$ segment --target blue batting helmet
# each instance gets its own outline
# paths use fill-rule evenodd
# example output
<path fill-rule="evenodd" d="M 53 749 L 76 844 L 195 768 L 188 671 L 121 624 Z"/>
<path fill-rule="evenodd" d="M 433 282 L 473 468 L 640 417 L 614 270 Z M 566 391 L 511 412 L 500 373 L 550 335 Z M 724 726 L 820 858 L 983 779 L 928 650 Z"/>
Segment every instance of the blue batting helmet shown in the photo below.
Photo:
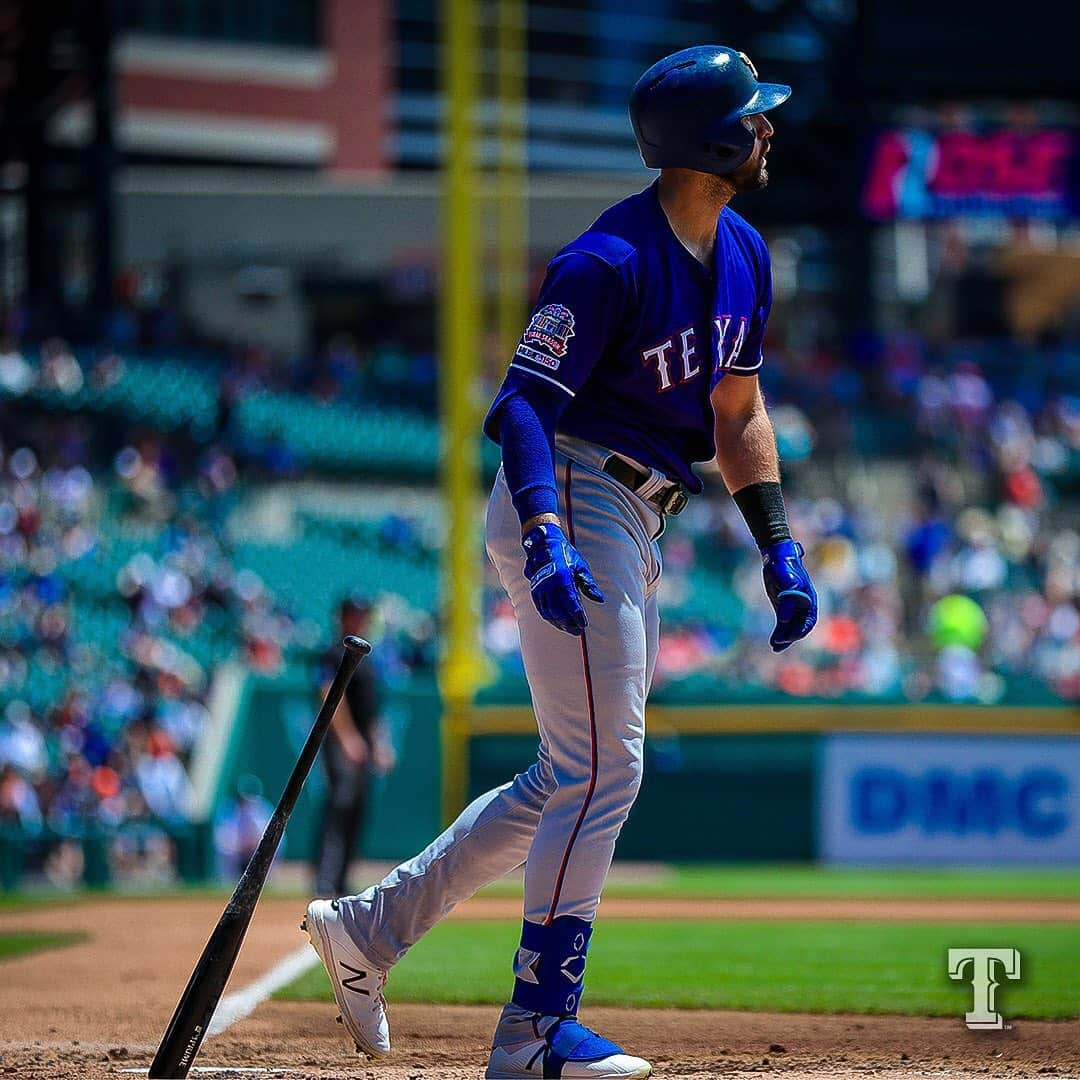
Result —
<path fill-rule="evenodd" d="M 744 118 L 777 107 L 791 95 L 790 86 L 758 82 L 757 71 L 746 54 L 727 47 L 702 45 L 681 50 L 658 61 L 639 78 L 630 97 L 630 116 L 644 164 L 650 168 L 684 168 L 721 175 L 733 172 L 750 157 L 755 143 L 755 135 L 743 122 Z"/>

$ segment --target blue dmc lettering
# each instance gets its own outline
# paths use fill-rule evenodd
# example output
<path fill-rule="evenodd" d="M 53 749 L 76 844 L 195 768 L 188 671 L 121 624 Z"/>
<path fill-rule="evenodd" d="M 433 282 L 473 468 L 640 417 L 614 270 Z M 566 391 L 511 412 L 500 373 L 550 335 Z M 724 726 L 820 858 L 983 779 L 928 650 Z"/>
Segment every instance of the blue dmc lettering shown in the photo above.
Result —
<path fill-rule="evenodd" d="M 1057 835 L 1067 828 L 1068 820 L 1064 809 L 1068 793 L 1068 784 L 1064 775 L 1047 770 L 1034 770 L 1023 777 L 1017 787 L 1016 802 L 1018 826 L 1023 833 L 1034 838 L 1044 838 Z"/>
<path fill-rule="evenodd" d="M 1049 769 L 1032 769 L 1014 779 L 990 767 L 963 774 L 945 768 L 933 769 L 918 775 L 910 775 L 889 767 L 864 767 L 853 774 L 850 789 L 850 818 L 854 829 L 867 834 L 888 834 L 913 826 L 928 836 L 941 835 L 963 836 L 977 834 L 992 836 L 1010 828 L 1031 839 L 1046 839 L 1062 833 L 1070 825 L 1067 812 L 1069 788 L 1066 776 Z"/>
<path fill-rule="evenodd" d="M 852 818 L 855 825 L 860 831 L 872 833 L 884 833 L 896 831 L 904 826 L 908 815 L 908 805 L 907 778 L 897 770 L 885 768 L 864 768 L 854 775 L 852 782 Z"/>
<path fill-rule="evenodd" d="M 981 770 L 969 777 L 959 776 L 947 770 L 931 770 L 923 779 L 925 796 L 924 830 L 929 833 L 980 833 L 995 835 L 1005 823 L 1009 781 L 999 773 L 989 770 Z"/>

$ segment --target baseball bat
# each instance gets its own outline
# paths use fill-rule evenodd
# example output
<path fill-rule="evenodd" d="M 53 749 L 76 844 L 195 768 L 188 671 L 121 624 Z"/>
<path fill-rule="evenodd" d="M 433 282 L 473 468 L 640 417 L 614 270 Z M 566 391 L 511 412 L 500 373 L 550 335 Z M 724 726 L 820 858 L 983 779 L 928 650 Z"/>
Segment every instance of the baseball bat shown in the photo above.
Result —
<path fill-rule="evenodd" d="M 273 814 L 231 897 L 209 939 L 191 975 L 158 1048 L 148 1073 L 150 1078 L 186 1078 L 200 1047 L 236 959 L 288 820 L 344 692 L 361 659 L 370 652 L 371 646 L 362 639 L 351 635 L 344 638 L 345 652 L 314 723 Z"/>

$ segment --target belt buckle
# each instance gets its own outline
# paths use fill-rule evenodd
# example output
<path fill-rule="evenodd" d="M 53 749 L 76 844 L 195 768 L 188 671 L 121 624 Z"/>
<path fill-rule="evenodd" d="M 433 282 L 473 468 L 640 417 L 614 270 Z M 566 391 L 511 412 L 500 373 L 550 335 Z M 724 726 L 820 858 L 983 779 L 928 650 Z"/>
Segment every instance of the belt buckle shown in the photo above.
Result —
<path fill-rule="evenodd" d="M 679 485 L 675 485 L 664 497 L 661 504 L 661 510 L 665 515 L 675 516 L 681 513 L 687 506 L 689 499 L 688 495 Z"/>

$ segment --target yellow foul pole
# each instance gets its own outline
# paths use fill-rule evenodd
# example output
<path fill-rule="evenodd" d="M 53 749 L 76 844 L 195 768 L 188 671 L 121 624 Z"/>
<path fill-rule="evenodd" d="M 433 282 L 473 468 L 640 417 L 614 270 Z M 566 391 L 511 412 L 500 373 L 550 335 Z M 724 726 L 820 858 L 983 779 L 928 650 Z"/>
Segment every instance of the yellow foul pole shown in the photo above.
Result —
<path fill-rule="evenodd" d="M 498 26 L 496 38 L 496 79 L 498 154 L 495 190 L 496 258 L 498 272 L 496 328 L 501 361 L 508 362 L 519 340 L 526 314 L 528 251 L 526 160 L 526 115 L 525 110 L 527 69 L 526 0 L 497 0 Z"/>
<path fill-rule="evenodd" d="M 479 82 L 476 0 L 442 0 L 444 121 L 443 134 L 440 397 L 442 444 L 441 482 L 444 504 L 445 541 L 442 559 L 442 618 L 444 646 L 439 679 L 442 698 L 442 807 L 444 820 L 450 821 L 464 805 L 467 789 L 468 713 L 480 671 L 479 607 L 481 554 L 477 508 L 479 488 L 479 413 L 475 400 L 481 343 L 480 308 L 482 297 L 479 256 L 478 186 L 476 117 Z"/>

